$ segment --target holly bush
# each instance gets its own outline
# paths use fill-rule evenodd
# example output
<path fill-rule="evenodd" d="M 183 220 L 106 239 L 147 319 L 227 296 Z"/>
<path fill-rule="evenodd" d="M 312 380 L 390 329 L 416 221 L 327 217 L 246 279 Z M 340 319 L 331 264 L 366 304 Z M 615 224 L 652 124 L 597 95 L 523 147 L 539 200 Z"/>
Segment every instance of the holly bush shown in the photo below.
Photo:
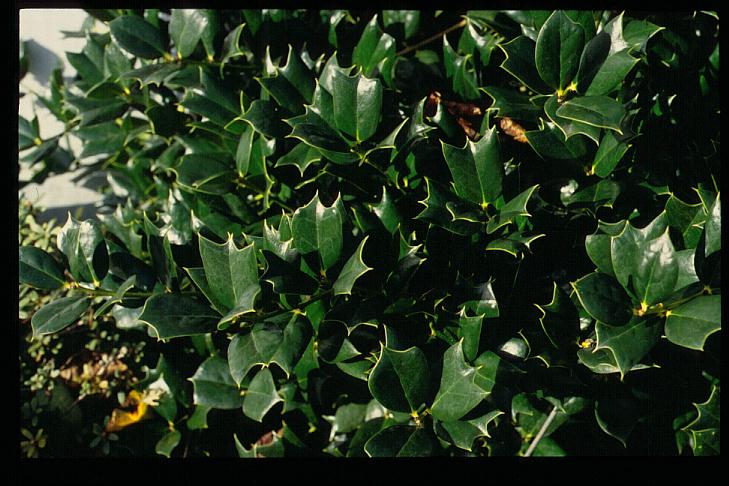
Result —
<path fill-rule="evenodd" d="M 79 34 L 87 40 L 82 52 L 66 55 L 79 75 L 68 83 L 55 71 L 48 95 L 36 99 L 66 126 L 62 135 L 41 140 L 37 120 L 19 119 L 19 161 L 41 174 L 78 167 L 106 173 L 105 200 L 96 217 L 82 221 L 69 216 L 57 237 L 57 256 L 31 244 L 19 247 L 19 279 L 22 286 L 66 292 L 32 314 L 29 331 L 35 340 L 85 322 L 79 316 L 108 317 L 130 342 L 149 342 L 144 354 L 155 361 L 122 392 L 99 437 L 143 437 L 155 450 L 126 450 L 130 455 L 275 457 L 280 456 L 717 455 L 720 445 L 721 212 L 719 186 L 719 17 L 715 12 L 516 11 L 94 10 Z M 78 155 L 58 143 L 70 135 L 83 141 Z"/>

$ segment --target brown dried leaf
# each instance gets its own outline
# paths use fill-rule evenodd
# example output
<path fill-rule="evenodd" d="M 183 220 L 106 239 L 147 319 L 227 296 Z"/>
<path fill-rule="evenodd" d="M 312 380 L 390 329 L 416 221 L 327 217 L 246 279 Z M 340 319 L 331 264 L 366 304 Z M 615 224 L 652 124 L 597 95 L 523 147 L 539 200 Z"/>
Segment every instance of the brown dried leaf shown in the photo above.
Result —
<path fill-rule="evenodd" d="M 528 141 L 525 135 L 525 131 L 523 127 L 512 119 L 508 117 L 503 117 L 500 121 L 500 127 L 506 134 L 510 136 L 516 141 L 522 143 L 527 143 Z"/>

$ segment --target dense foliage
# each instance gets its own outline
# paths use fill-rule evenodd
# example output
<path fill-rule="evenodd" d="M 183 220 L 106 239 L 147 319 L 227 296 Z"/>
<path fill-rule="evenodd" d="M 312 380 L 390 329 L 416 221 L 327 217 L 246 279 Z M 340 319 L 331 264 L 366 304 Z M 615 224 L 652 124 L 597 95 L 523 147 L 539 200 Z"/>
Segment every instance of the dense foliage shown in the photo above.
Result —
<path fill-rule="evenodd" d="M 105 203 L 94 220 L 68 218 L 51 244 L 19 241 L 20 284 L 53 297 L 21 321 L 22 346 L 61 346 L 70 361 L 23 396 L 76 402 L 61 437 L 40 434 L 29 410 L 22 434 L 27 455 L 64 455 L 62 444 L 70 435 L 90 446 L 79 454 L 270 457 L 276 456 L 719 455 L 720 325 L 719 17 L 713 12 L 658 14 L 605 11 L 528 11 L 148 10 L 93 10 L 82 31 L 84 51 L 66 56 L 79 75 L 67 84 L 56 69 L 48 95 L 36 99 L 67 127 L 60 135 L 42 141 L 37 119 L 19 119 L 19 158 L 37 180 L 69 168 L 106 172 Z M 104 352 L 60 335 L 76 329 L 89 340 L 113 335 Z M 77 155 L 61 142 L 70 135 L 84 141 Z M 80 411 L 85 396 L 107 397 Z"/>

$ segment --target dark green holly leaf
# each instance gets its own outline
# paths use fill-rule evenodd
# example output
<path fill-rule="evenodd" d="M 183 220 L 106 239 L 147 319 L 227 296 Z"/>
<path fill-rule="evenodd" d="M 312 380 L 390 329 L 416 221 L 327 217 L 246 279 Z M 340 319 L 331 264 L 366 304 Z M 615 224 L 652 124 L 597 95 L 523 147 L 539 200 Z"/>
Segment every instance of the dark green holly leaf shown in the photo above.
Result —
<path fill-rule="evenodd" d="M 625 108 L 619 102 L 612 98 L 605 96 L 585 96 L 578 97 L 565 101 L 555 112 L 557 116 L 599 128 L 606 128 L 622 134 L 621 127 L 622 121 L 625 115 Z"/>
<path fill-rule="evenodd" d="M 180 104 L 191 111 L 201 115 L 218 125 L 229 129 L 229 125 L 235 122 L 241 110 L 239 99 L 232 94 L 233 85 L 223 81 L 206 69 L 200 68 L 200 76 L 201 88 L 186 89 L 185 94 Z"/>
<path fill-rule="evenodd" d="M 625 153 L 631 146 L 627 143 L 618 139 L 612 131 L 605 131 L 602 138 L 592 163 L 591 172 L 602 178 L 608 177 L 623 157 Z"/>
<path fill-rule="evenodd" d="M 463 339 L 447 349 L 443 356 L 443 369 L 439 389 L 431 407 L 432 415 L 442 421 L 454 421 L 459 419 L 482 401 L 489 393 L 476 384 L 477 376 L 477 369 L 467 364 L 464 359 L 463 350 Z"/>
<path fill-rule="evenodd" d="M 283 401 L 281 397 L 277 393 L 271 372 L 268 368 L 262 368 L 253 378 L 248 388 L 245 392 L 242 406 L 244 414 L 254 420 L 260 422 L 269 410 L 277 403 Z"/>
<path fill-rule="evenodd" d="M 720 455 L 720 388 L 712 384 L 711 392 L 709 397 L 704 403 L 693 403 L 698 413 L 693 421 L 681 429 L 691 435 L 691 445 L 695 456 L 701 456 Z"/>
<path fill-rule="evenodd" d="M 617 279 L 627 290 L 629 279 L 636 294 L 643 304 L 654 304 L 660 302 L 673 292 L 679 275 L 679 267 L 674 248 L 669 236 L 667 227 L 661 236 L 651 239 L 644 238 L 643 230 L 637 230 L 628 223 L 622 233 L 618 236 L 611 238 L 611 256 Z"/>
<path fill-rule="evenodd" d="M 380 31 L 377 21 L 377 15 L 374 15 L 370 21 L 366 26 L 359 40 L 352 53 L 352 62 L 362 68 L 362 73 L 366 76 L 372 76 L 381 61 L 389 58 L 393 58 L 395 54 L 395 39 L 390 35 Z"/>
<path fill-rule="evenodd" d="M 351 294 L 355 281 L 365 273 L 373 269 L 365 264 L 362 257 L 363 247 L 369 236 L 368 234 L 361 242 L 353 254 L 345 264 L 332 287 L 334 295 L 347 294 Z"/>
<path fill-rule="evenodd" d="M 493 126 L 478 142 L 474 143 L 469 140 L 464 147 L 460 148 L 441 142 L 443 154 L 452 175 L 456 192 L 462 198 L 483 207 L 493 203 L 501 193 L 502 189 L 503 167 L 500 157 L 497 130 Z"/>
<path fill-rule="evenodd" d="M 479 417 L 465 421 L 458 420 L 454 421 L 436 422 L 436 431 L 439 432 L 441 427 L 445 433 L 440 435 L 445 435 L 444 439 L 452 443 L 456 446 L 467 451 L 472 451 L 473 443 L 478 437 L 491 437 L 488 431 L 488 426 L 493 423 L 496 418 L 505 413 L 499 410 L 494 410 Z"/>
<path fill-rule="evenodd" d="M 418 201 L 425 206 L 425 209 L 418 214 L 415 219 L 420 219 L 444 228 L 451 232 L 462 235 L 470 234 L 478 230 L 477 224 L 463 219 L 455 220 L 452 213 L 446 207 L 448 203 L 459 203 L 458 197 L 439 183 L 426 177 L 427 197 L 424 201 Z"/>
<path fill-rule="evenodd" d="M 204 361 L 198 368 L 190 380 L 193 384 L 194 390 L 193 400 L 195 405 L 202 405 L 219 409 L 236 409 L 241 407 L 243 402 L 243 398 L 231 375 L 226 360 L 218 355 L 213 355 Z"/>
<path fill-rule="evenodd" d="M 488 221 L 487 228 L 487 233 L 491 234 L 502 227 L 513 222 L 518 217 L 526 217 L 531 216 L 527 209 L 527 205 L 533 193 L 538 187 L 538 185 L 534 185 L 519 194 L 499 208 L 499 212 Z"/>
<path fill-rule="evenodd" d="M 340 258 L 342 249 L 342 225 L 345 214 L 343 210 L 341 199 L 339 197 L 328 208 L 321 203 L 317 192 L 309 203 L 297 209 L 293 214 L 291 225 L 295 248 L 304 255 L 314 252 L 318 254 L 322 270 L 326 270 L 336 263 Z"/>
<path fill-rule="evenodd" d="M 589 124 L 579 120 L 562 117 L 558 113 L 562 106 L 559 101 L 557 95 L 553 95 L 544 103 L 544 110 L 548 117 L 560 130 L 564 134 L 565 140 L 569 140 L 576 135 L 583 135 L 594 141 L 596 145 L 599 144 L 600 133 L 601 129 L 597 126 Z M 528 133 L 526 138 L 530 139 Z"/>
<path fill-rule="evenodd" d="M 595 327 L 596 335 L 596 341 L 595 351 L 606 349 L 612 352 L 621 375 L 621 379 L 630 370 L 653 348 L 660 338 L 661 332 L 661 321 L 657 319 L 648 319 L 641 317 L 633 317 L 627 324 L 620 326 L 611 326 L 598 321 Z"/>
<path fill-rule="evenodd" d="M 241 249 L 237 249 L 231 233 L 226 243 L 218 244 L 199 234 L 199 250 L 205 272 L 205 276 L 211 292 L 214 296 L 214 301 L 226 309 L 227 314 L 221 319 L 221 324 L 238 316 L 255 311 L 254 306 L 256 298 L 260 292 L 257 263 L 253 245 L 249 245 Z"/>
<path fill-rule="evenodd" d="M 277 102 L 280 105 L 293 113 L 299 113 L 302 111 L 304 102 L 311 103 L 315 85 L 311 74 L 308 68 L 301 59 L 301 58 L 294 53 L 293 49 L 290 45 L 285 66 L 274 68 L 275 75 L 256 79 Z"/>
<path fill-rule="evenodd" d="M 578 93 L 584 93 L 595 77 L 600 68 L 605 61 L 610 51 L 611 41 L 610 35 L 606 32 L 602 31 L 590 40 L 585 46 L 580 58 L 579 68 L 575 77 L 575 82 Z"/>
<path fill-rule="evenodd" d="M 124 129 L 115 123 L 111 122 L 101 123 L 81 128 L 74 133 L 85 142 L 79 158 L 84 158 L 102 154 L 111 154 L 122 150 L 125 142 L 127 134 Z"/>
<path fill-rule="evenodd" d="M 707 338 L 721 329 L 721 295 L 701 295 L 667 312 L 667 317 L 664 331 L 667 339 L 675 344 L 692 349 L 702 350 Z"/>
<path fill-rule="evenodd" d="M 145 111 L 151 126 L 152 132 L 165 138 L 169 138 L 176 134 L 184 131 L 184 125 L 187 119 L 184 114 L 180 112 L 170 105 L 163 106 L 159 105 L 154 105 Z"/>
<path fill-rule="evenodd" d="M 610 276 L 600 273 L 591 273 L 577 280 L 572 285 L 582 306 L 592 317 L 599 321 L 615 325 L 623 325 L 628 323 L 632 316 L 632 308 L 630 298 L 623 288 Z"/>
<path fill-rule="evenodd" d="M 166 434 L 156 443 L 155 448 L 156 453 L 165 457 L 170 458 L 173 450 L 178 446 L 182 436 L 181 432 L 177 430 L 172 430 Z"/>
<path fill-rule="evenodd" d="M 578 69 L 580 56 L 583 50 L 585 39 L 584 29 L 578 24 L 574 22 L 562 11 L 554 11 L 546 21 L 539 31 L 535 47 L 535 65 L 538 72 L 544 82 L 556 91 L 561 92 L 570 85 Z"/>
<path fill-rule="evenodd" d="M 705 219 L 701 203 L 693 204 L 689 204 L 682 201 L 673 194 L 671 195 L 665 204 L 665 210 L 669 221 L 669 225 L 681 231 L 686 248 L 695 248 L 701 235 L 702 231 L 700 225 Z"/>
<path fill-rule="evenodd" d="M 333 100 L 333 111 L 337 129 L 354 138 L 358 144 L 367 140 L 376 132 L 380 119 L 382 103 L 382 86 L 380 80 L 367 78 L 360 71 L 354 76 L 348 76 L 344 70 L 334 69 L 332 75 L 332 87 L 331 93 Z"/>
<path fill-rule="evenodd" d="M 287 127 L 281 120 L 277 106 L 269 100 L 256 99 L 251 104 L 248 111 L 238 119 L 246 121 L 258 132 L 270 138 L 277 138 L 285 136 L 289 131 Z"/>
<path fill-rule="evenodd" d="M 302 356 L 311 337 L 311 329 L 306 320 L 294 315 L 286 324 L 269 322 L 256 323 L 249 334 L 236 334 L 231 341 L 228 348 L 228 359 L 231 375 L 236 383 L 240 384 L 244 379 L 247 373 L 256 365 L 268 366 L 273 363 L 277 364 L 288 376 Z"/>
<path fill-rule="evenodd" d="M 405 39 L 408 39 L 417 33 L 420 25 L 420 10 L 382 10 L 382 16 L 385 28 L 399 23 L 403 24 L 405 36 Z"/>
<path fill-rule="evenodd" d="M 630 50 L 633 51 L 645 52 L 646 45 L 649 39 L 653 37 L 657 33 L 666 28 L 655 25 L 646 20 L 630 20 L 624 27 L 622 31 L 622 35 Z"/>
<path fill-rule="evenodd" d="M 314 163 L 319 162 L 322 158 L 321 152 L 312 146 L 302 142 L 298 144 L 290 151 L 279 158 L 276 163 L 275 167 L 279 167 L 288 165 L 292 165 L 296 167 L 303 178 L 304 173 L 308 166 Z"/>
<path fill-rule="evenodd" d="M 595 74 L 587 87 L 579 86 L 581 92 L 588 96 L 599 96 L 608 94 L 614 89 L 618 87 L 639 60 L 630 55 L 627 49 L 620 51 L 611 53 L 605 60 Z"/>
<path fill-rule="evenodd" d="M 183 68 L 182 64 L 172 63 L 158 63 L 142 66 L 134 70 L 126 71 L 120 75 L 120 80 L 131 79 L 137 79 L 142 87 L 151 84 L 162 85 L 177 74 Z"/>
<path fill-rule="evenodd" d="M 510 41 L 499 46 L 504 52 L 506 57 L 500 66 L 505 70 L 534 92 L 545 94 L 553 92 L 545 83 L 540 76 L 535 65 L 535 42 L 526 36 L 521 35 Z"/>
<path fill-rule="evenodd" d="M 412 347 L 402 351 L 391 349 L 381 344 L 381 351 L 378 361 L 370 373 L 368 381 L 368 387 L 374 398 L 388 409 L 401 412 L 412 412 L 418 409 L 426 400 L 429 387 L 429 368 L 425 354 L 418 347 Z"/>
<path fill-rule="evenodd" d="M 293 129 L 289 136 L 301 140 L 308 145 L 315 148 L 324 156 L 333 162 L 340 164 L 349 164 L 360 160 L 360 156 L 352 151 L 350 147 L 332 127 L 315 111 L 307 105 L 305 114 L 285 120 Z"/>
<path fill-rule="evenodd" d="M 214 330 L 219 317 L 217 313 L 204 304 L 188 297 L 176 294 L 156 294 L 146 300 L 143 311 L 139 318 L 150 326 L 153 333 L 160 340 L 208 333 Z"/>
<path fill-rule="evenodd" d="M 225 65 L 235 58 L 246 56 L 245 45 L 241 49 L 240 40 L 241 35 L 246 24 L 242 23 L 233 29 L 228 33 L 223 41 L 223 50 L 221 54 L 221 74 Z"/>
<path fill-rule="evenodd" d="M 627 441 L 637 422 L 641 417 L 636 400 L 631 398 L 609 398 L 596 401 L 594 411 L 597 423 L 604 432 L 620 441 L 627 448 Z"/>
<path fill-rule="evenodd" d="M 94 314 L 95 319 L 102 315 L 110 308 L 114 305 L 123 301 L 124 295 L 132 288 L 136 285 L 136 275 L 131 275 L 121 284 L 119 286 L 114 295 L 97 309 Z"/>
<path fill-rule="evenodd" d="M 116 18 L 109 23 L 109 28 L 112 36 L 117 43 L 125 50 L 135 56 L 146 59 L 154 59 L 162 56 L 165 52 L 166 45 L 164 36 L 161 31 L 148 22 L 139 17 L 132 15 L 124 15 Z"/>
<path fill-rule="evenodd" d="M 593 372 L 599 374 L 621 373 L 616 361 L 615 356 L 611 350 L 607 349 L 601 349 L 597 350 L 591 349 L 579 349 L 577 353 L 579 361 Z M 652 366 L 640 363 L 636 363 L 627 371 L 634 371 L 651 368 Z"/>
<path fill-rule="evenodd" d="M 495 111 L 497 116 L 504 117 L 510 117 L 514 119 L 526 121 L 537 122 L 542 112 L 541 108 L 532 102 L 528 96 L 516 90 L 495 86 L 488 86 L 479 88 L 494 100 L 489 108 Z"/>
<path fill-rule="evenodd" d="M 476 74 L 471 55 L 460 56 L 456 52 L 450 45 L 447 40 L 446 36 L 443 36 L 443 57 L 447 77 L 452 79 L 453 91 L 465 99 L 470 100 L 478 99 L 480 95 L 478 90 Z"/>
<path fill-rule="evenodd" d="M 213 154 L 190 154 L 182 157 L 180 163 L 173 169 L 177 174 L 177 183 L 188 190 L 207 194 L 220 195 L 228 193 L 233 187 L 232 177 L 233 173 L 233 169 L 229 163 L 221 158 L 213 156 Z"/>
<path fill-rule="evenodd" d="M 184 58 L 189 57 L 193 53 L 206 29 L 208 28 L 209 18 L 202 10 L 194 9 L 171 9 L 171 13 L 169 25 L 169 34 L 177 50 L 179 57 Z"/>
<path fill-rule="evenodd" d="M 19 282 L 32 287 L 42 289 L 56 289 L 62 287 L 65 282 L 62 268 L 59 264 L 52 256 L 41 249 L 33 246 L 21 246 L 19 249 Z"/>
<path fill-rule="evenodd" d="M 561 348 L 572 342 L 579 331 L 579 318 L 575 307 L 563 290 L 553 281 L 553 291 L 551 301 L 545 305 L 533 304 L 540 310 L 542 315 L 539 319 L 542 329 L 552 345 L 556 348 Z"/>
<path fill-rule="evenodd" d="M 432 437 L 425 429 L 407 425 L 394 425 L 381 430 L 370 438 L 365 444 L 364 449 L 369 457 L 428 457 L 432 456 L 436 445 Z"/>
<path fill-rule="evenodd" d="M 485 250 L 490 251 L 503 251 L 515 257 L 519 256 L 523 257 L 524 253 L 531 251 L 531 243 L 540 238 L 546 236 L 545 234 L 529 235 L 523 235 L 521 230 L 516 232 L 508 234 L 507 236 L 493 240 L 487 244 Z"/>
<path fill-rule="evenodd" d="M 31 319 L 31 323 L 34 338 L 60 331 L 76 321 L 88 308 L 88 300 L 86 296 L 79 295 L 60 298 L 42 307 L 34 313 Z"/>
<path fill-rule="evenodd" d="M 578 186 L 576 180 L 571 180 L 564 186 L 560 189 L 560 199 L 565 206 L 577 205 L 582 206 L 586 206 L 592 209 L 596 209 L 604 206 L 611 207 L 620 194 L 621 190 L 620 184 L 610 179 L 603 179 L 593 184 L 578 190 Z"/>
<path fill-rule="evenodd" d="M 103 237 L 101 227 L 98 221 L 90 219 L 85 221 L 77 221 L 69 214 L 66 224 L 61 229 L 57 238 L 57 246 L 66 257 L 69 264 L 69 270 L 75 279 L 82 282 L 91 282 L 97 285 L 104 277 L 108 269 L 108 254 L 105 241 Z"/>
<path fill-rule="evenodd" d="M 478 50 L 481 64 L 485 66 L 489 64 L 491 54 L 493 50 L 503 38 L 486 30 L 479 31 L 476 27 L 476 24 L 470 18 L 459 39 L 458 46 L 458 51 L 471 55 Z"/>
<path fill-rule="evenodd" d="M 716 198 L 711 206 L 707 208 L 707 219 L 705 225 L 705 232 L 706 236 L 705 245 L 705 255 L 708 256 L 721 249 L 721 213 L 720 194 L 717 194 Z"/>

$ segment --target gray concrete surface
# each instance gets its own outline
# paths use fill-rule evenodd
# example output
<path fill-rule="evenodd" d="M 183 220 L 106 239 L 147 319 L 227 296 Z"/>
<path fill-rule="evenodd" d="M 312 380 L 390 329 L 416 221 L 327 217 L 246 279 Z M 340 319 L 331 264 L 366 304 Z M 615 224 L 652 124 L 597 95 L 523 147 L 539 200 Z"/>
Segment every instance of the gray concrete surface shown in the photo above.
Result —
<path fill-rule="evenodd" d="M 21 92 L 28 93 L 19 100 L 18 110 L 20 115 L 28 119 L 38 116 L 41 138 L 47 138 L 63 132 L 63 125 L 52 116 L 49 111 L 37 102 L 33 93 L 45 96 L 49 93 L 49 78 L 52 71 L 59 63 L 63 66 L 63 76 L 68 79 L 73 78 L 76 72 L 66 60 L 65 52 L 80 52 L 85 44 L 85 38 L 64 38 L 62 31 L 78 31 L 87 15 L 82 9 L 21 9 L 19 17 L 20 41 L 28 41 L 26 46 L 29 61 L 28 72 L 21 82 L 19 88 Z M 68 210 L 74 214 L 80 208 L 82 217 L 87 218 L 95 214 L 94 205 L 101 200 L 101 195 L 96 191 L 93 182 L 88 188 L 71 180 L 77 176 L 77 171 L 49 176 L 42 184 L 31 183 L 20 190 L 22 194 L 36 204 L 48 210 L 40 218 L 45 220 L 55 217 L 60 223 L 64 223 Z M 80 149 L 80 140 L 70 136 L 70 149 L 77 154 Z M 21 170 L 20 180 L 28 180 L 28 172 Z M 63 141 L 62 146 L 69 149 Z"/>

